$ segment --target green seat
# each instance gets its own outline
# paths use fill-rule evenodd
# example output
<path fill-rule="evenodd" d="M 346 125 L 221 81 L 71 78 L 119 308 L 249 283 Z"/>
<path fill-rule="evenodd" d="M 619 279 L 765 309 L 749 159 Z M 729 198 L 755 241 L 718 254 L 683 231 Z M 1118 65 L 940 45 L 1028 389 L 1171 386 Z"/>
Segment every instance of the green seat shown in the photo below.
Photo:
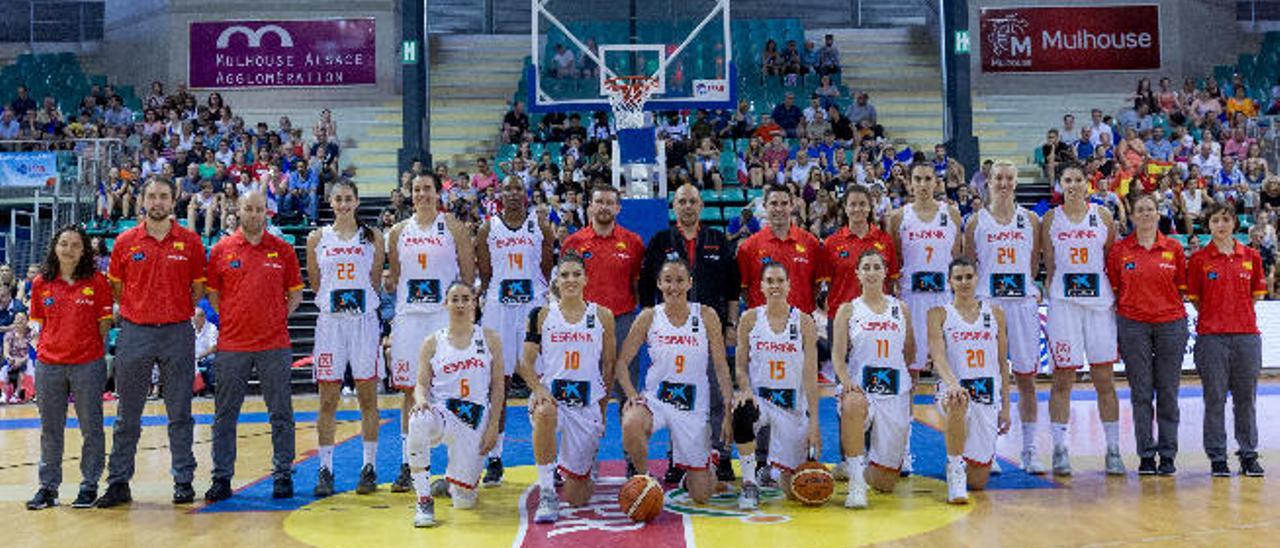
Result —
<path fill-rule="evenodd" d="M 1249 245 L 1249 234 L 1236 233 L 1234 236 L 1237 241 L 1244 245 Z"/>
<path fill-rule="evenodd" d="M 721 208 L 717 207 L 707 207 L 702 210 L 700 218 L 701 221 L 705 221 L 716 222 L 723 221 L 723 214 Z"/>
<path fill-rule="evenodd" d="M 744 191 L 740 188 L 727 188 L 721 191 L 721 200 L 726 203 L 745 203 L 747 199 Z"/>
<path fill-rule="evenodd" d="M 728 221 L 739 216 L 743 207 L 723 207 L 723 216 L 725 221 Z"/>
<path fill-rule="evenodd" d="M 753 201 L 758 198 L 763 198 L 764 194 L 764 189 L 750 188 L 752 189 L 747 189 L 746 193 L 748 201 Z"/>
<path fill-rule="evenodd" d="M 138 223 L 136 219 L 121 219 L 117 225 L 119 231 L 122 232 L 130 229 L 136 226 Z"/>

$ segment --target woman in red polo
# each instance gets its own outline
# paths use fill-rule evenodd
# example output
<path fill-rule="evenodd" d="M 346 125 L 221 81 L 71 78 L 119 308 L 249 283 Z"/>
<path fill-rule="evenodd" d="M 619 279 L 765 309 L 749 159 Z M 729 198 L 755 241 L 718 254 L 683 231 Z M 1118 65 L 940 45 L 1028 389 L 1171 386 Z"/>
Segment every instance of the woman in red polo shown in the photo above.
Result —
<path fill-rule="evenodd" d="M 58 490 L 61 480 L 65 425 L 68 396 L 74 396 L 76 413 L 83 439 L 80 463 L 82 480 L 78 496 L 72 504 L 73 508 L 87 508 L 93 505 L 105 460 L 102 395 L 106 382 L 104 337 L 112 322 L 112 289 L 106 278 L 97 271 L 86 233 L 80 227 L 68 226 L 59 230 L 52 240 L 41 274 L 33 283 L 30 320 L 40 327 L 37 345 L 36 388 L 41 424 L 41 454 L 39 470 L 39 490 L 27 504 L 28 509 L 37 510 L 57 505 Z"/>
<path fill-rule="evenodd" d="M 1213 477 L 1229 477 L 1231 472 L 1227 462 L 1227 441 L 1224 420 L 1226 398 L 1229 391 L 1233 402 L 1235 433 L 1241 472 L 1245 476 L 1262 477 L 1264 472 L 1258 461 L 1257 445 L 1258 437 L 1255 403 L 1258 378 L 1261 366 L 1261 340 L 1253 302 L 1266 293 L 1266 283 L 1259 252 L 1234 240 L 1237 219 L 1234 208 L 1224 204 L 1215 204 L 1206 208 L 1205 216 L 1213 240 L 1190 258 L 1188 270 L 1188 296 L 1198 309 L 1197 338 L 1194 351 L 1195 363 L 1202 382 L 1204 403 L 1203 444 L 1210 462 Z"/>
<path fill-rule="evenodd" d="M 1131 389 L 1130 396 L 1137 450 L 1140 460 L 1138 475 L 1171 475 L 1176 471 L 1174 461 L 1177 451 L 1177 435 L 1179 419 L 1178 395 L 1181 370 L 1188 332 L 1182 294 L 1185 289 L 1185 256 L 1182 245 L 1160 233 L 1158 226 L 1160 216 L 1154 194 L 1144 194 L 1132 202 L 1134 232 L 1112 246 L 1107 256 L 1107 274 L 1116 297 L 1116 317 L 1118 345 Z M 1153 438 L 1152 423 L 1154 417 L 1158 428 L 1158 441 Z"/>

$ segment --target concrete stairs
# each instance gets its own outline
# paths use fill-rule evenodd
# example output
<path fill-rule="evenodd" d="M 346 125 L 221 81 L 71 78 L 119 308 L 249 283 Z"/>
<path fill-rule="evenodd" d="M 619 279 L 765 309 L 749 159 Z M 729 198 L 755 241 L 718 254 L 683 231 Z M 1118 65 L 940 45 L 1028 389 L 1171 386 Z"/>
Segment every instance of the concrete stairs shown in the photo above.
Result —
<path fill-rule="evenodd" d="M 1125 106 L 1126 93 L 1097 93 L 1061 95 L 994 95 L 974 96 L 974 129 L 979 139 L 982 158 L 1006 158 L 1020 165 L 1020 174 L 1024 180 L 1040 178 L 1040 171 L 1033 161 L 1035 148 L 1044 143 L 1047 129 L 1060 127 L 1064 114 L 1075 114 L 1077 129 L 1089 120 L 1091 109 L 1096 107 L 1113 116 Z"/>
<path fill-rule="evenodd" d="M 855 7 L 854 20 L 862 27 L 878 28 L 920 26 L 926 24 L 926 18 L 923 11 L 924 7 L 920 3 L 903 0 L 860 0 Z"/>
<path fill-rule="evenodd" d="M 496 152 L 502 119 L 519 82 L 524 58 L 529 55 L 529 39 L 527 35 L 431 35 L 431 148 L 434 162 L 448 165 L 452 174 L 460 170 L 473 170 L 475 158 L 482 157 L 492 158 Z"/>

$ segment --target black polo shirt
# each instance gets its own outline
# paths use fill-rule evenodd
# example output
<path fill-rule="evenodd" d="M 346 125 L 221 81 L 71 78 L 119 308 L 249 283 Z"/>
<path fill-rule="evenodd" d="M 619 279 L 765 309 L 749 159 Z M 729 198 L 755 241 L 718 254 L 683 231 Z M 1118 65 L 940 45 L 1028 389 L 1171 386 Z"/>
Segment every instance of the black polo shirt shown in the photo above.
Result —
<path fill-rule="evenodd" d="M 638 287 L 641 306 L 649 307 L 661 302 L 661 295 L 656 285 L 661 266 L 669 256 L 677 256 L 688 262 L 692 269 L 692 285 L 690 300 L 714 308 L 723 324 L 727 323 L 728 302 L 738 300 L 740 287 L 738 270 L 733 251 L 724 233 L 716 229 L 700 227 L 697 234 L 694 257 L 690 259 L 685 239 L 677 226 L 673 225 L 668 229 L 656 233 L 647 244 L 639 278 Z"/>

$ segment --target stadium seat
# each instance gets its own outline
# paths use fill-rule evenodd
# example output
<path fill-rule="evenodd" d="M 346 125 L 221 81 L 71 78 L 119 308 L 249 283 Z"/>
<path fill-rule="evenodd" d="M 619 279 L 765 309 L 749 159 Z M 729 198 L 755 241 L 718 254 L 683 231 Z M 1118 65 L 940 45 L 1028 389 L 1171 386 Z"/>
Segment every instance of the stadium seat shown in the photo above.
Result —
<path fill-rule="evenodd" d="M 723 214 L 721 208 L 717 207 L 706 207 L 701 211 L 700 221 L 719 222 L 724 220 Z"/>

